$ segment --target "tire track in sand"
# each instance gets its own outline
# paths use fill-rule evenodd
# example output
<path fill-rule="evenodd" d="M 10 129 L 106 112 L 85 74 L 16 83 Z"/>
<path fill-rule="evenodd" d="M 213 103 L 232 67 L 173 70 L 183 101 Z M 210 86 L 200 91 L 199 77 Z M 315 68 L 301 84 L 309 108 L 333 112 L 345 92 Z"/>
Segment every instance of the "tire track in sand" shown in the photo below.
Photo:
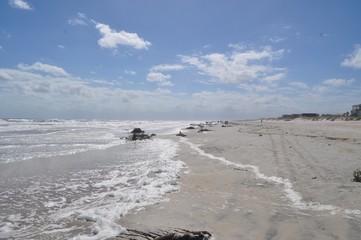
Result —
<path fill-rule="evenodd" d="M 318 168 L 322 169 L 324 171 L 328 172 L 329 170 L 319 165 L 317 159 L 316 159 L 310 154 L 307 151 L 299 142 L 296 138 L 295 136 L 294 140 L 295 144 L 292 144 L 289 140 L 284 137 L 283 136 L 283 140 L 292 147 L 293 152 L 297 154 L 297 156 L 303 161 L 299 161 L 299 163 L 303 163 L 305 166 L 305 168 L 307 168 L 313 172 L 314 176 L 314 177 L 318 177 L 323 180 L 326 181 L 326 177 L 316 168 Z M 304 156 L 307 154 L 309 156 Z M 314 163 L 316 163 L 317 167 L 316 166 Z M 311 159 L 312 161 L 308 160 Z"/>
<path fill-rule="evenodd" d="M 269 132 L 269 127 L 265 126 L 266 131 L 269 138 L 271 142 L 272 150 L 273 157 L 275 161 L 277 169 L 277 175 L 281 176 L 286 177 L 294 181 L 296 180 L 297 173 L 298 172 L 295 167 L 290 160 L 290 157 L 288 153 L 288 148 L 287 150 L 286 146 L 283 133 L 277 134 L 273 133 L 273 134 Z M 287 171 L 285 172 L 281 170 L 282 168 L 280 159 L 283 159 L 282 165 L 286 167 Z M 276 144 L 274 137 L 279 137 L 278 142 L 279 140 L 280 144 Z"/>
<path fill-rule="evenodd" d="M 218 157 L 211 154 L 207 153 L 203 150 L 191 142 L 186 138 L 181 138 L 180 142 L 188 145 L 191 149 L 195 151 L 201 156 L 209 158 L 217 161 L 229 166 L 234 166 L 238 168 L 251 170 L 254 174 L 256 178 L 261 179 L 282 185 L 284 194 L 289 200 L 292 206 L 299 209 L 303 210 L 316 211 L 326 211 L 332 214 L 342 214 L 356 216 L 361 216 L 361 209 L 344 209 L 340 207 L 332 205 L 328 205 L 317 202 L 304 201 L 302 196 L 299 192 L 295 191 L 293 185 L 288 179 L 280 177 L 274 176 L 267 176 L 261 172 L 258 166 L 241 164 L 242 163 L 236 163 L 228 160 L 223 157 Z"/>

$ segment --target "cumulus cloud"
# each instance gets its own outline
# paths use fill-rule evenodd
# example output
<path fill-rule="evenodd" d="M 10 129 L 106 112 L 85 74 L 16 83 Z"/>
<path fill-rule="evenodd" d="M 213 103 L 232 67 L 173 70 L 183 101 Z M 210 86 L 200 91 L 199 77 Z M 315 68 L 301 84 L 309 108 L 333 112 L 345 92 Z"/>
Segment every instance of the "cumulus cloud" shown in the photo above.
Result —
<path fill-rule="evenodd" d="M 0 107 L 1 112 L 9 114 L 14 109 L 21 114 L 28 112 L 28 117 L 41 117 L 44 112 L 50 113 L 52 117 L 57 116 L 63 117 L 66 116 L 72 118 L 76 117 L 81 118 L 106 118 L 155 119 L 176 118 L 179 109 L 175 106 L 181 105 L 182 100 L 175 97 L 172 92 L 166 89 L 158 89 L 154 91 L 121 89 L 119 86 L 92 84 L 93 80 L 88 80 L 73 76 L 59 76 L 47 75 L 42 72 L 33 73 L 20 69 L 4 69 L 0 68 L 0 101 L 4 103 Z M 9 99 L 16 99 L 16 101 L 5 101 Z M 19 115 L 19 117 L 24 117 L 24 115 Z M 13 108 L 11 106 L 17 106 Z"/>
<path fill-rule="evenodd" d="M 354 81 L 354 79 L 347 80 L 345 79 L 328 79 L 323 81 L 323 84 L 335 87 L 347 86 L 351 85 Z"/>
<path fill-rule="evenodd" d="M 150 82 L 154 82 L 158 84 L 160 86 L 166 87 L 170 87 L 173 86 L 173 83 L 169 81 L 171 78 L 172 77 L 168 74 L 165 74 L 157 72 L 149 72 L 147 76 L 147 80 Z"/>
<path fill-rule="evenodd" d="M 128 46 L 132 47 L 136 49 L 148 49 L 151 45 L 151 43 L 139 37 L 137 33 L 131 33 L 123 31 L 118 32 L 113 29 L 110 28 L 109 25 L 104 24 L 100 23 L 96 23 L 95 27 L 96 27 L 99 31 L 102 36 L 98 41 L 98 45 L 103 48 L 106 48 L 115 49 L 120 45 Z"/>
<path fill-rule="evenodd" d="M 51 65 L 40 63 L 42 62 L 37 62 L 32 65 L 29 65 L 20 63 L 18 66 L 18 68 L 24 71 L 38 71 L 56 76 L 67 76 L 71 75 L 67 73 L 63 68 Z"/>
<path fill-rule="evenodd" d="M 11 7 L 20 9 L 25 10 L 32 10 L 32 8 L 26 1 L 22 0 L 9 0 L 9 3 Z"/>
<path fill-rule="evenodd" d="M 152 67 L 147 75 L 147 80 L 150 82 L 154 82 L 163 87 L 171 87 L 175 85 L 170 81 L 169 80 L 173 77 L 169 74 L 165 74 L 161 72 L 178 71 L 183 70 L 185 67 L 183 65 L 177 64 L 160 64 L 162 65 L 157 65 Z"/>
<path fill-rule="evenodd" d="M 255 80 L 260 80 L 260 78 L 266 78 L 268 75 L 270 79 L 278 77 L 279 78 L 284 76 L 282 75 L 274 75 L 276 71 L 284 70 L 282 69 L 273 67 L 269 64 L 275 59 L 279 58 L 284 54 L 284 50 L 273 51 L 271 47 L 265 47 L 259 51 L 252 50 L 242 51 L 236 50 L 229 54 L 218 53 L 214 53 L 203 55 L 180 56 L 183 63 L 195 68 L 200 74 L 208 76 L 214 79 L 216 82 L 224 84 L 246 83 Z"/>
<path fill-rule="evenodd" d="M 357 45 L 356 44 L 355 49 L 346 59 L 341 62 L 341 65 L 345 67 L 349 67 L 359 69 L 361 69 L 361 45 Z"/>
<path fill-rule="evenodd" d="M 324 84 L 319 84 L 318 92 L 309 90 L 298 95 L 294 92 L 278 92 L 272 91 L 264 92 L 263 86 L 250 86 L 255 89 L 253 93 L 246 93 L 237 91 L 219 90 L 198 91 L 192 94 L 171 91 L 161 87 L 153 91 L 141 90 L 122 89 L 120 85 L 92 84 L 96 82 L 102 82 L 107 80 L 90 80 L 70 75 L 66 76 L 50 75 L 43 71 L 31 71 L 19 69 L 0 69 L 0 112 L 9 116 L 24 117 L 24 114 L 29 117 L 95 118 L 156 119 L 240 119 L 273 116 L 279 116 L 286 113 L 313 111 L 331 112 L 345 111 L 343 106 L 350 106 L 360 95 L 360 90 L 346 97 L 345 92 L 334 92 L 330 95 L 323 94 L 331 86 Z M 149 78 L 155 81 L 170 81 L 167 75 L 152 74 Z M 252 84 L 245 84 L 246 88 Z M 41 115 L 45 113 L 50 115 Z"/>

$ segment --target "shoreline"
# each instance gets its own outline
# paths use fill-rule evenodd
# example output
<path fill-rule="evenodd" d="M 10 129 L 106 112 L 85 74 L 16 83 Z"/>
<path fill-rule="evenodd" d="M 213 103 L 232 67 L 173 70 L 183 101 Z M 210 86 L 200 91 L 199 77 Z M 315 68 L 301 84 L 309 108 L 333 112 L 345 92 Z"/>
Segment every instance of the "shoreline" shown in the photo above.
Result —
<path fill-rule="evenodd" d="M 361 122 L 275 122 L 244 121 L 222 129 L 220 126 L 206 127 L 213 131 L 198 134 L 195 129 L 186 132 L 187 140 L 171 137 L 181 145 L 177 160 L 184 161 L 187 165 L 180 177 L 180 191 L 168 195 L 169 200 L 126 215 L 117 222 L 124 227 L 149 232 L 159 229 L 165 230 L 184 229 L 195 231 L 208 231 L 217 239 L 331 239 L 357 239 L 361 232 L 360 226 L 361 220 L 361 205 L 358 201 L 361 190 L 361 184 L 351 182 L 352 170 L 360 164 Z M 285 193 L 284 182 L 279 183 L 256 175 L 252 168 L 239 166 L 258 166 L 261 173 L 268 177 L 278 177 L 291 183 L 290 189 L 299 194 L 303 204 L 297 207 Z M 229 161 L 227 165 L 219 159 Z M 341 162 L 336 162 L 338 158 L 343 158 Z M 196 151 L 197 146 L 203 153 Z"/>

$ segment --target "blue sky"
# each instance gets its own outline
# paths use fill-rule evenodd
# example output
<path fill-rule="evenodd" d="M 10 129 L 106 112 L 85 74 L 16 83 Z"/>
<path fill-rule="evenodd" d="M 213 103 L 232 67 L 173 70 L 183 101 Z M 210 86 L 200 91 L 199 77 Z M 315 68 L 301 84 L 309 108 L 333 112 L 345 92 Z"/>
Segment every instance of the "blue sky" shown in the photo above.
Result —
<path fill-rule="evenodd" d="M 361 103 L 361 0 L 320 0 L 316 1 L 306 0 L 246 0 L 184 0 L 180 1 L 158 0 L 106 0 L 102 1 L 88 0 L 43 1 L 39 0 L 2 0 L 0 6 L 0 117 L 19 118 L 90 118 L 113 119 L 245 119 L 263 117 L 273 117 L 288 113 L 314 112 L 321 113 L 343 113 L 351 110 L 351 105 Z"/>

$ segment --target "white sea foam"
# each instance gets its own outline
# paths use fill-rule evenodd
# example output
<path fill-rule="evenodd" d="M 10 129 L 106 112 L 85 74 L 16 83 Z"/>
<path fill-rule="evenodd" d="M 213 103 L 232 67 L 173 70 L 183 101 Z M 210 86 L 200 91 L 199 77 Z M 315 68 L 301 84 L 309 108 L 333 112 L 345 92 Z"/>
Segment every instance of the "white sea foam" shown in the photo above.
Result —
<path fill-rule="evenodd" d="M 180 121 L 127 121 L 77 120 L 42 120 L 20 119 L 1 119 L 0 126 L 0 163 L 7 163 L 15 161 L 28 160 L 34 158 L 46 158 L 54 156 L 68 155 L 91 150 L 104 149 L 126 143 L 119 137 L 125 137 L 135 127 L 139 127 L 150 133 L 161 134 L 166 134 L 175 133 L 183 127 L 187 126 L 190 122 Z"/>
<path fill-rule="evenodd" d="M 156 159 L 151 159 L 145 162 L 138 162 L 139 170 L 137 177 L 133 179 L 137 183 L 133 186 L 128 188 L 123 188 L 122 191 L 105 192 L 92 197 L 96 198 L 91 200 L 96 206 L 86 207 L 80 207 L 84 204 L 79 203 L 80 206 L 76 207 L 75 213 L 78 215 L 77 219 L 93 222 L 92 229 L 94 236 L 80 235 L 73 239 L 101 239 L 118 235 L 125 232 L 127 230 L 119 225 L 114 223 L 115 220 L 132 210 L 161 201 L 163 196 L 170 192 L 178 190 L 178 186 L 175 181 L 180 170 L 185 165 L 179 161 L 168 161 L 176 156 L 177 148 L 176 143 L 166 140 L 157 139 L 147 146 L 158 149 L 160 153 Z M 110 173 L 110 179 L 97 183 L 98 186 L 103 186 L 124 183 L 126 179 L 131 180 L 133 176 L 124 177 L 119 180 L 115 177 L 119 174 L 116 170 Z M 72 214 L 72 210 L 70 207 L 70 212 L 64 214 L 67 215 Z M 154 165 L 155 161 L 156 169 L 149 167 Z M 96 202 L 101 202 L 104 204 L 98 205 Z M 84 199 L 79 200 L 84 202 Z M 54 217 L 58 214 L 57 212 Z"/>
<path fill-rule="evenodd" d="M 303 200 L 302 196 L 299 192 L 295 191 L 293 186 L 291 182 L 287 179 L 279 177 L 273 176 L 267 176 L 260 171 L 258 166 L 241 164 L 242 163 L 235 163 L 226 159 L 223 157 L 218 157 L 211 154 L 207 153 L 198 146 L 192 143 L 185 138 L 181 138 L 181 142 L 188 145 L 200 155 L 223 163 L 227 165 L 233 166 L 242 169 L 248 169 L 252 171 L 256 177 L 256 178 L 261 179 L 281 185 L 283 185 L 283 191 L 285 195 L 290 201 L 292 206 L 296 208 L 304 210 L 321 211 L 327 211 L 333 214 L 359 215 L 361 215 L 361 210 L 355 209 L 344 209 L 340 207 L 331 205 L 327 205 L 316 202 L 307 202 Z"/>
<path fill-rule="evenodd" d="M 90 221 L 92 226 L 86 233 L 93 233 L 87 236 L 84 232 L 75 239 L 102 239 L 114 236 L 126 230 L 122 227 L 114 222 L 129 212 L 137 211 L 145 206 L 166 200 L 165 194 L 179 189 L 177 180 L 180 169 L 184 167 L 184 163 L 175 159 L 179 144 L 169 140 L 156 138 L 150 141 L 143 141 L 136 143 L 126 142 L 118 138 L 130 132 L 134 127 L 140 127 L 148 133 L 155 133 L 159 135 L 175 131 L 189 124 L 185 122 L 143 122 L 101 121 L 80 121 L 68 120 L 56 121 L 2 120 L 0 124 L 0 164 L 12 171 L 12 164 L 4 164 L 5 157 L 10 162 L 16 162 L 20 165 L 33 158 L 44 157 L 41 161 L 35 160 L 31 162 L 39 163 L 39 167 L 24 175 L 13 177 L 0 178 L 0 236 L 14 238 L 36 238 L 41 234 L 70 234 L 66 231 L 82 231 L 81 221 Z M 47 165 L 46 158 L 50 156 L 67 155 L 82 151 L 95 150 L 101 150 L 118 145 L 116 149 L 109 150 L 103 155 L 98 153 L 99 159 L 56 158 Z M 68 228 L 68 222 L 78 221 L 75 227 Z M 67 161 L 65 166 L 54 161 Z"/>
<path fill-rule="evenodd" d="M 5 238 L 9 237 L 11 232 L 12 232 L 12 228 L 13 224 L 10 222 L 4 222 L 6 223 L 1 223 L 0 226 L 0 238 Z"/>

